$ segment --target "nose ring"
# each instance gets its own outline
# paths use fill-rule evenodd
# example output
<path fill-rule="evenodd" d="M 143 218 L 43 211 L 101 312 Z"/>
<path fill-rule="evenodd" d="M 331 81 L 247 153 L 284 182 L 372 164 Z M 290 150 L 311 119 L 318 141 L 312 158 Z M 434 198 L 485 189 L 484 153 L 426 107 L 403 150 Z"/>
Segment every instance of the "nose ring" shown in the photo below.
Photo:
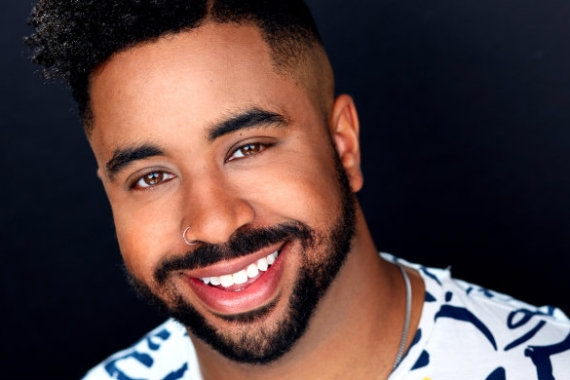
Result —
<path fill-rule="evenodd" d="M 197 240 L 193 240 L 189 241 L 186 239 L 186 235 L 187 231 L 191 228 L 190 227 L 189 225 L 184 231 L 182 235 L 182 238 L 185 243 L 190 246 L 194 246 L 194 245 L 198 244 L 198 242 Z"/>

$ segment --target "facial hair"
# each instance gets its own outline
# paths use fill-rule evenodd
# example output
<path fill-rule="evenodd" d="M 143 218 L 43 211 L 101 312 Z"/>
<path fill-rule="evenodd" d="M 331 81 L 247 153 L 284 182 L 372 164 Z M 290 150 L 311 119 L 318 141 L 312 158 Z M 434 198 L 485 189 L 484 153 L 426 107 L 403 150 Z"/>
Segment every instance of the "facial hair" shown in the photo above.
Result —
<path fill-rule="evenodd" d="M 278 359 L 291 350 L 294 345 L 305 332 L 315 309 L 340 270 L 348 255 L 355 232 L 356 218 L 356 208 L 355 197 L 351 190 L 349 182 L 339 157 L 334 150 L 334 158 L 341 206 L 329 230 L 319 233 L 300 221 L 295 221 L 271 227 L 236 231 L 227 243 L 220 245 L 205 244 L 180 258 L 165 261 L 159 264 L 154 274 L 155 285 L 164 287 L 169 275 L 176 271 L 194 269 L 210 265 L 220 261 L 242 256 L 281 241 L 298 241 L 302 248 L 302 264 L 298 270 L 298 279 L 289 298 L 285 313 L 275 325 L 263 325 L 264 318 L 273 311 L 278 300 L 248 313 L 232 316 L 217 316 L 225 321 L 241 325 L 238 334 L 230 334 L 213 326 L 189 303 L 179 294 L 172 293 L 168 303 L 152 291 L 151 287 L 126 272 L 130 282 L 140 296 L 145 300 L 184 325 L 197 337 L 227 358 L 240 363 L 261 365 L 270 363 Z M 315 247 L 322 247 L 315 257 L 319 259 L 309 258 L 308 250 Z"/>

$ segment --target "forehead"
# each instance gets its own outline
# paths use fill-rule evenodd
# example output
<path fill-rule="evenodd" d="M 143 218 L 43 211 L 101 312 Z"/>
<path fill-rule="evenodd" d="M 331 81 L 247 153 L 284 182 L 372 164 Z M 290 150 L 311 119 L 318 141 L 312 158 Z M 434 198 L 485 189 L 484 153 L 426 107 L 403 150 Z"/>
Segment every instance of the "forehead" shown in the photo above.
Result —
<path fill-rule="evenodd" d="M 257 28 L 250 26 L 238 26 L 230 24 L 207 24 L 197 29 L 161 38 L 156 41 L 143 44 L 119 53 L 112 57 L 93 74 L 90 85 L 94 127 L 91 137 L 92 144 L 109 146 L 124 143 L 135 143 L 167 128 L 182 129 L 207 127 L 229 114 L 256 107 L 288 114 L 295 113 L 313 103 L 306 91 L 287 75 L 278 74 L 274 69 L 269 46 L 263 40 Z"/>

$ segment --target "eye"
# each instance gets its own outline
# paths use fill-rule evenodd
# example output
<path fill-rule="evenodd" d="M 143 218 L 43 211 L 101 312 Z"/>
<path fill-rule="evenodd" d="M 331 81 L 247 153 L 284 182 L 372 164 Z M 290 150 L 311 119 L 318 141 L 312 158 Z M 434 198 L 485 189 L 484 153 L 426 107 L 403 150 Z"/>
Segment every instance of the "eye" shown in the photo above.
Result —
<path fill-rule="evenodd" d="M 249 143 L 238 148 L 232 153 L 226 161 L 230 161 L 256 155 L 267 148 L 267 145 L 262 143 Z"/>
<path fill-rule="evenodd" d="M 155 171 L 146 174 L 137 180 L 131 188 L 138 189 L 144 189 L 151 188 L 155 186 L 168 181 L 175 177 L 174 174 L 169 173 L 162 171 Z"/>

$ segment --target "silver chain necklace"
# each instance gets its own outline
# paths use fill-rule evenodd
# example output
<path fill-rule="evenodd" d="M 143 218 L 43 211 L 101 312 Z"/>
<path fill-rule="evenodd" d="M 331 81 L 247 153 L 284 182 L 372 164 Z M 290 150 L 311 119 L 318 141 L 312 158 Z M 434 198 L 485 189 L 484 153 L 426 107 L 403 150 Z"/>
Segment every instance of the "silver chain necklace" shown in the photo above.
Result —
<path fill-rule="evenodd" d="M 399 346 L 395 362 L 393 366 L 393 371 L 396 369 L 402 359 L 408 335 L 411 315 L 411 306 L 412 300 L 411 283 L 408 275 L 406 271 L 403 266 L 398 264 L 405 282 L 406 292 L 406 307 L 405 316 L 404 327 Z"/>

